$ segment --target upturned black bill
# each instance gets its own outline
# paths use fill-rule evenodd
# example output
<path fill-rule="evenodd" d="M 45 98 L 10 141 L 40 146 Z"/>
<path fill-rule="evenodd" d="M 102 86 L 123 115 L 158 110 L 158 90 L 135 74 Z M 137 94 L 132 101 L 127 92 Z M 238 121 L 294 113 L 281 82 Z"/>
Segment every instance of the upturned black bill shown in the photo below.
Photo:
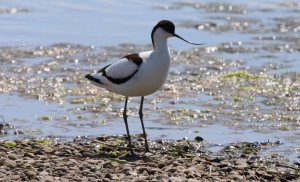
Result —
<path fill-rule="evenodd" d="M 199 43 L 201 44 L 197 43 L 193 43 L 186 40 L 180 36 L 174 33 L 173 35 L 178 38 L 190 44 L 195 45 L 203 45 L 206 43 Z"/>

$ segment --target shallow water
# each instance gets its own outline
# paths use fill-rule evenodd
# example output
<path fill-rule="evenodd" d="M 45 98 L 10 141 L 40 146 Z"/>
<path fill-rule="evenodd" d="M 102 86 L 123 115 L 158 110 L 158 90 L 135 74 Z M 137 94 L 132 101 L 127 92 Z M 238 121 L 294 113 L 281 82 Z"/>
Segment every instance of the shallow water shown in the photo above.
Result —
<path fill-rule="evenodd" d="M 217 150 L 219 144 L 224 145 L 238 141 L 282 141 L 284 144 L 270 151 L 282 154 L 296 161 L 299 154 L 295 150 L 300 146 L 299 107 L 299 89 L 298 74 L 300 70 L 299 57 L 299 18 L 300 4 L 295 1 L 267 0 L 260 2 L 245 2 L 241 4 L 236 0 L 212 2 L 208 1 L 182 3 L 170 0 L 162 2 L 158 1 L 141 2 L 134 0 L 124 2 L 95 0 L 89 1 L 31 1 L 11 0 L 1 2 L 0 9 L 0 43 L 1 76 L 5 81 L 1 82 L 0 113 L 5 121 L 16 128 L 8 131 L 1 139 L 49 136 L 55 136 L 63 138 L 72 138 L 79 135 L 124 134 L 125 130 L 121 116 L 123 104 L 122 98 L 107 93 L 88 85 L 81 78 L 84 74 L 107 64 L 108 60 L 117 58 L 129 52 L 149 49 L 150 33 L 153 26 L 159 19 L 172 19 L 178 26 L 176 32 L 192 42 L 206 42 L 205 46 L 198 48 L 174 39 L 169 41 L 174 60 L 170 72 L 170 78 L 162 91 L 147 97 L 145 105 L 145 120 L 149 138 L 180 139 L 184 137 L 193 138 L 200 135 L 212 146 L 211 150 Z M 236 82 L 240 80 L 227 80 L 220 78 L 220 73 L 244 68 L 251 72 L 268 76 L 252 86 L 254 81 Z M 133 99 L 130 103 L 130 127 L 133 134 L 141 133 L 140 123 L 137 116 L 138 99 Z M 267 85 L 256 94 L 237 91 L 238 84 L 246 90 L 249 85 L 254 89 L 261 85 Z M 276 95 L 289 94 L 290 98 L 276 99 Z M 274 92 L 275 88 L 285 86 L 287 94 L 281 90 Z M 279 81 L 279 77 L 288 77 L 287 81 Z M 14 131 L 23 131 L 24 134 L 15 135 Z M 129 42 L 129 45 L 117 45 Z M 10 46 L 11 50 L 3 49 Z M 92 98 L 82 98 L 88 95 Z"/>

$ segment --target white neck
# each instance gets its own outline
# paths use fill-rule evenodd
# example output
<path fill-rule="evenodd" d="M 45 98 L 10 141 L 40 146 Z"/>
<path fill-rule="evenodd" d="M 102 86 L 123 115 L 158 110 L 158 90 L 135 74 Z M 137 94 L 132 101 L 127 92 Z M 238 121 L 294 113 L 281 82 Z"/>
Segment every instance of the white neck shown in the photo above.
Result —
<path fill-rule="evenodd" d="M 153 38 L 154 48 L 154 52 L 160 53 L 160 54 L 164 52 L 166 53 L 170 53 L 169 52 L 167 41 L 168 35 L 165 33 L 161 31 L 163 30 L 158 29 L 154 34 L 152 38 Z"/>
<path fill-rule="evenodd" d="M 168 52 L 168 48 L 167 39 L 155 39 L 154 37 L 154 43 L 155 49 L 154 47 L 154 52 L 158 52 L 160 53 L 164 52 Z"/>

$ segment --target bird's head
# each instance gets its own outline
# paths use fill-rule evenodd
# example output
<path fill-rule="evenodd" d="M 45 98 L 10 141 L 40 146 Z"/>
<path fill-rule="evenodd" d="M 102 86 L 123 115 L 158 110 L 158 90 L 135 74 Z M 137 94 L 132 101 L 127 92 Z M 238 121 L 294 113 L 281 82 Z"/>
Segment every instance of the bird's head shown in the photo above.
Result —
<path fill-rule="evenodd" d="M 168 20 L 162 20 L 158 22 L 154 27 L 151 34 L 152 39 L 152 43 L 154 47 L 154 35 L 156 35 L 160 37 L 161 38 L 166 38 L 164 39 L 171 37 L 176 37 L 190 44 L 195 45 L 203 45 L 203 43 L 199 44 L 197 43 L 193 43 L 186 40 L 180 36 L 175 33 L 175 27 L 174 23 Z"/>

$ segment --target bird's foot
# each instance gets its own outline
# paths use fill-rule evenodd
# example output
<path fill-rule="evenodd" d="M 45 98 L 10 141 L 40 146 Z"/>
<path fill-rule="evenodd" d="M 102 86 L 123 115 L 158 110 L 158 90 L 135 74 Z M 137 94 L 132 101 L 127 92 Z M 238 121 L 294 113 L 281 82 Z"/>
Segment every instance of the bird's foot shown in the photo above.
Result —
<path fill-rule="evenodd" d="M 142 157 L 136 154 L 132 151 L 129 152 L 120 158 L 122 158 L 126 160 L 131 161 L 140 160 Z"/>

